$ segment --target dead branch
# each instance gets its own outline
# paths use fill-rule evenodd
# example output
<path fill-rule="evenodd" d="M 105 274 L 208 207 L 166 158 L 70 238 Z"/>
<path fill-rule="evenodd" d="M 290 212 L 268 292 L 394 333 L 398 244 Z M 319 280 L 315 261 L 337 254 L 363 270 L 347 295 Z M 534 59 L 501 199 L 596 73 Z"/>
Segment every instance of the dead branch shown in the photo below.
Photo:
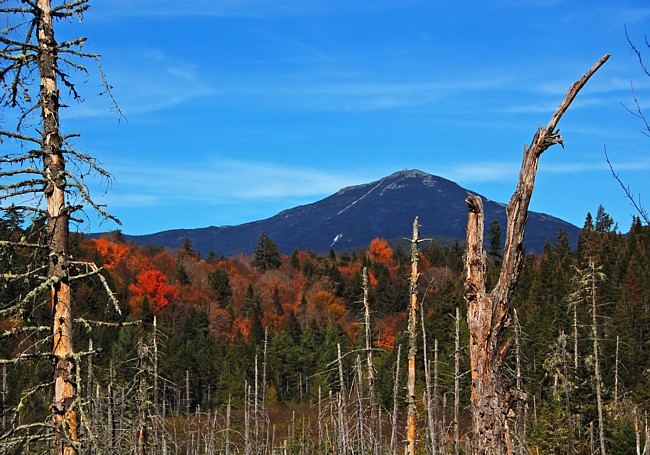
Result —
<path fill-rule="evenodd" d="M 71 281 L 74 280 L 91 276 L 97 276 L 103 286 L 105 291 L 109 298 L 109 302 L 113 304 L 115 311 L 120 315 L 122 314 L 119 306 L 119 302 L 117 298 L 111 289 L 106 280 L 104 276 L 100 273 L 104 268 L 98 268 L 97 265 L 91 262 L 85 262 L 73 261 L 70 265 L 84 266 L 91 271 L 84 274 L 71 277 Z"/>
<path fill-rule="evenodd" d="M 650 225 L 650 216 L 641 203 L 640 195 L 638 198 L 638 201 L 635 200 L 634 195 L 631 191 L 630 187 L 625 185 L 621 179 L 618 173 L 616 173 L 610 160 L 608 156 L 606 146 L 604 146 L 604 151 L 605 157 L 611 172 L 614 178 L 619 184 L 624 192 L 625 196 L 630 202 L 631 204 L 643 219 L 646 225 Z"/>
<path fill-rule="evenodd" d="M 31 326 L 29 327 L 16 327 L 5 331 L 0 334 L 0 340 L 15 336 L 17 334 L 30 332 L 34 333 L 43 332 L 47 332 L 51 331 L 51 326 Z"/>

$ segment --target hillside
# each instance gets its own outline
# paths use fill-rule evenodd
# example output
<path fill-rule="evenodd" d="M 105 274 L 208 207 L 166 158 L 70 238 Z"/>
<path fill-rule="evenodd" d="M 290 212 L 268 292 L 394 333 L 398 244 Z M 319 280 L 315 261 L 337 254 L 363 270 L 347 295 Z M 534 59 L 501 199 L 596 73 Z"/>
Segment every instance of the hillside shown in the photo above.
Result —
<path fill-rule="evenodd" d="M 154 245 L 178 248 L 187 237 L 197 250 L 205 254 L 210 251 L 228 256 L 242 252 L 250 254 L 257 244 L 261 234 L 265 233 L 273 239 L 285 255 L 296 249 L 323 253 L 332 248 L 337 251 L 368 245 L 373 238 L 395 239 L 408 236 L 415 216 L 419 216 L 422 234 L 431 237 L 447 237 L 464 240 L 467 216 L 466 196 L 472 192 L 449 180 L 417 170 L 403 170 L 374 182 L 344 188 L 332 195 L 314 203 L 289 209 L 267 219 L 235 226 L 228 226 L 170 230 L 147 235 L 126 237 L 141 245 Z M 526 249 L 540 253 L 546 240 L 554 241 L 560 229 L 566 230 L 574 247 L 580 230 L 576 226 L 554 217 L 530 211 L 525 241 Z M 505 205 L 482 197 L 484 202 L 486 226 L 497 218 L 505 232 Z"/>

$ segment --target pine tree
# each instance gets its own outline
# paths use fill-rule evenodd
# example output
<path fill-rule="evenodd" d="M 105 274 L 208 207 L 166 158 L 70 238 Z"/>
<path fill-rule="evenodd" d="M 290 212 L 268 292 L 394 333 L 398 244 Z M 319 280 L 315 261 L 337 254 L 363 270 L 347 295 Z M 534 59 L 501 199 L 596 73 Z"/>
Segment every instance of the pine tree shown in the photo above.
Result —
<path fill-rule="evenodd" d="M 232 290 L 228 273 L 221 268 L 218 268 L 208 274 L 208 281 L 211 288 L 212 289 L 217 292 L 219 304 L 222 308 L 227 306 L 230 304 L 232 296 Z"/>
<path fill-rule="evenodd" d="M 501 240 L 502 230 L 499 221 L 495 219 L 491 222 L 489 231 L 488 232 L 488 238 L 489 246 L 488 255 L 494 260 L 497 265 L 500 263 L 502 256 L 502 244 Z"/>
<path fill-rule="evenodd" d="M 282 263 L 280 250 L 270 237 L 265 234 L 261 234 L 259 242 L 254 251 L 254 258 L 251 264 L 261 272 L 264 272 L 268 270 L 278 269 Z"/>

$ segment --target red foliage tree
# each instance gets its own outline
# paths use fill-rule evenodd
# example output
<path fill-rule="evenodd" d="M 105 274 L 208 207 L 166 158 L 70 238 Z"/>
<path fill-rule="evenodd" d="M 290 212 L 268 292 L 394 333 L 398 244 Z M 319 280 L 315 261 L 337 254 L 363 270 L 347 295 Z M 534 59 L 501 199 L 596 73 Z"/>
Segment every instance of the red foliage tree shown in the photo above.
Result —
<path fill-rule="evenodd" d="M 145 296 L 148 298 L 151 303 L 153 312 L 156 313 L 169 304 L 170 300 L 174 299 L 177 292 L 175 287 L 169 284 L 165 275 L 158 270 L 153 269 L 144 271 L 138 274 L 135 284 L 130 285 L 129 289 L 136 297 L 135 302 L 139 303 L 134 310 L 138 310 Z"/>

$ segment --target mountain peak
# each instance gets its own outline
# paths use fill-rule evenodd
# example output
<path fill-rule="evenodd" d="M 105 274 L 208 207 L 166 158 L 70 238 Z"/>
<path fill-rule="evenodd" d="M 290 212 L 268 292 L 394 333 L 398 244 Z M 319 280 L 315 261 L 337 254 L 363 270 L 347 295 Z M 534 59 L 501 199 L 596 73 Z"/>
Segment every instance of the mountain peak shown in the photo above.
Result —
<path fill-rule="evenodd" d="M 469 191 L 449 180 L 415 169 L 404 169 L 373 182 L 344 188 L 332 195 L 316 202 L 286 210 L 268 219 L 222 228 L 167 231 L 151 235 L 130 237 L 138 243 L 158 245 L 178 248 L 184 238 L 190 238 L 196 250 L 206 253 L 212 250 L 217 254 L 232 255 L 242 252 L 251 254 L 263 233 L 271 237 L 284 254 L 288 254 L 295 249 L 325 253 L 332 247 L 339 251 L 368 245 L 372 239 L 379 237 L 390 239 L 409 237 L 414 217 L 419 216 L 422 234 L 428 237 L 445 237 L 464 241 L 467 218 L 467 207 L 464 201 Z M 566 230 L 574 246 L 577 242 L 578 228 L 557 218 L 529 211 L 525 243 L 526 249 L 541 252 L 546 240 L 554 241 L 560 229 Z M 497 219 L 505 232 L 506 223 L 506 206 L 483 198 L 486 225 Z"/>
<path fill-rule="evenodd" d="M 404 169 L 399 171 L 398 171 L 385 178 L 389 179 L 392 178 L 422 178 L 431 177 L 432 175 L 417 169 Z"/>

